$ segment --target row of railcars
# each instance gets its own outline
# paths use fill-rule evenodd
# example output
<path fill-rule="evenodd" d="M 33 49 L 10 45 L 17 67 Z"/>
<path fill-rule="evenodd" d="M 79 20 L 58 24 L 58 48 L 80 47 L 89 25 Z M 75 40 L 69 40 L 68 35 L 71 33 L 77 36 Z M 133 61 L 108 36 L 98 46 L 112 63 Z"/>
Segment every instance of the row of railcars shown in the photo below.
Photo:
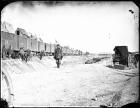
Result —
<path fill-rule="evenodd" d="M 63 47 L 62 48 L 63 54 L 66 55 L 82 55 L 82 51 L 73 49 L 68 47 L 69 46 L 65 46 Z"/>
<path fill-rule="evenodd" d="M 20 50 L 20 48 L 22 48 L 26 51 L 27 50 L 32 50 L 30 51 L 36 54 L 42 51 L 45 52 L 46 55 L 53 55 L 56 45 L 57 44 L 52 44 L 46 43 L 36 37 L 32 35 L 29 35 L 24 29 L 18 28 L 17 29 L 15 32 L 16 33 L 11 33 L 3 31 L 1 31 L 1 50 L 4 46 L 7 49 L 11 48 L 14 52 L 14 53 L 18 53 Z M 83 51 L 77 50 L 72 49 L 67 46 L 63 46 L 62 49 L 64 55 L 81 55 Z"/>
<path fill-rule="evenodd" d="M 15 53 L 20 51 L 20 48 L 23 48 L 26 52 L 26 50 L 30 50 L 35 53 L 40 53 L 38 52 L 44 51 L 47 55 L 47 53 L 51 55 L 52 55 L 53 52 L 54 54 L 55 44 L 48 44 L 42 41 L 38 40 L 37 39 L 37 38 L 33 36 L 28 36 L 27 34 L 19 33 L 22 31 L 16 31 L 15 34 L 6 32 L 5 31 L 1 31 L 1 50 L 4 46 L 7 49 L 11 48 Z"/>

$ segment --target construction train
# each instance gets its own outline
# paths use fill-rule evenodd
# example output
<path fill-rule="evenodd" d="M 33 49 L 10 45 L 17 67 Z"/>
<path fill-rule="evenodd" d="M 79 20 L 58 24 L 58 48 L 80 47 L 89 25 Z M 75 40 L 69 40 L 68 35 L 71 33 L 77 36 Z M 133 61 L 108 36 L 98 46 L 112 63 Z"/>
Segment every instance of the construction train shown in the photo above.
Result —
<path fill-rule="evenodd" d="M 54 44 L 43 42 L 44 41 L 40 38 L 38 38 L 32 35 L 29 35 L 24 29 L 18 28 L 17 28 L 15 32 L 16 33 L 10 33 L 5 31 L 1 31 L 1 50 L 4 46 L 6 49 L 11 48 L 14 54 L 14 55 L 18 55 L 20 50 L 20 48 L 24 48 L 25 51 L 30 50 L 33 54 L 37 54 L 41 52 L 42 50 L 45 54 L 46 55 L 52 55 L 54 54 L 54 50 L 56 46 L 56 44 Z M 73 49 L 66 46 L 62 46 L 62 50 L 64 55 L 82 55 L 83 52 L 82 51 Z"/>

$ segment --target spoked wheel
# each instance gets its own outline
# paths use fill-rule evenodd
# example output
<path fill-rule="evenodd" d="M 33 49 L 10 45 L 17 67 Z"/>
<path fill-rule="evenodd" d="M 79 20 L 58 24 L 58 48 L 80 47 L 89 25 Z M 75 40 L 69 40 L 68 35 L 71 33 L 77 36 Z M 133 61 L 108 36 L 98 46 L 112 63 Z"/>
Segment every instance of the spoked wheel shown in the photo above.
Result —
<path fill-rule="evenodd" d="M 1 72 L 1 98 L 4 100 L 6 100 L 9 106 L 12 105 L 13 96 L 12 91 L 12 89 L 9 81 L 8 78 L 4 72 Z"/>

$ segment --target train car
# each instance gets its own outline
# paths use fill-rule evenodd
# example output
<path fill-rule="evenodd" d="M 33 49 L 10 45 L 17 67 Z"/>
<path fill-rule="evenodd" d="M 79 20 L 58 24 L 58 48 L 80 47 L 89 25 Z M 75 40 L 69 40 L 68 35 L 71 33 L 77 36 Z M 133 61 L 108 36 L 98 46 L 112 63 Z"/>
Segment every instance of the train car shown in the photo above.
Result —
<path fill-rule="evenodd" d="M 17 45 L 13 45 L 17 43 L 14 43 L 14 35 L 11 33 L 6 32 L 2 31 L 1 32 L 1 50 L 5 45 L 6 50 L 7 49 L 11 46 L 12 50 L 14 47 L 15 46 Z"/>
<path fill-rule="evenodd" d="M 20 48 L 24 48 L 25 52 L 27 50 L 31 50 L 31 51 L 36 53 L 42 51 L 46 51 L 44 52 L 48 55 L 53 55 L 56 45 L 57 44 L 51 44 L 45 43 L 41 40 L 38 40 L 37 37 L 36 37 L 31 34 L 30 35 L 26 32 L 27 31 L 21 28 L 17 28 L 15 32 L 16 33 L 8 33 L 7 31 L 12 31 L 12 28 L 11 30 L 10 25 L 7 26 L 3 25 L 2 28 L 2 30 L 6 30 L 6 32 L 5 31 L 1 31 L 1 50 L 4 45 L 6 49 L 7 49 L 11 47 L 12 50 L 17 52 L 18 53 L 20 49 Z M 75 50 L 72 48 L 67 47 L 69 46 L 66 46 L 62 47 L 63 56 L 64 55 L 81 55 L 82 52 L 79 50 Z M 6 28 L 9 27 L 9 30 Z"/>
<path fill-rule="evenodd" d="M 78 55 L 82 55 L 82 51 L 80 50 L 79 49 Z"/>
<path fill-rule="evenodd" d="M 76 48 L 76 55 L 78 55 L 78 50 Z"/>
<path fill-rule="evenodd" d="M 36 38 L 31 38 L 31 51 L 33 52 L 37 52 L 38 50 L 38 42 Z"/>
<path fill-rule="evenodd" d="M 71 50 L 70 47 L 68 51 L 70 52 L 68 52 L 70 56 L 71 54 Z"/>
<path fill-rule="evenodd" d="M 13 50 L 13 53 L 17 58 L 18 56 L 19 49 L 18 44 L 19 44 L 18 41 L 18 36 L 12 33 L 5 32 L 1 31 L 1 49 L 4 48 L 4 45 L 6 49 L 10 49 Z M 2 51 L 1 55 L 3 53 Z M 7 56 L 6 54 L 5 56 Z"/>
<path fill-rule="evenodd" d="M 51 55 L 51 44 L 45 43 L 45 52 L 47 55 Z"/>
<path fill-rule="evenodd" d="M 39 41 L 38 42 L 38 52 L 45 51 L 45 44 L 43 42 Z"/>
<path fill-rule="evenodd" d="M 5 22 L 1 22 L 1 49 L 4 45 L 6 49 L 10 47 L 15 50 L 17 50 L 17 38 L 14 34 L 14 30 L 12 25 L 4 21 Z"/>
<path fill-rule="evenodd" d="M 64 56 L 65 54 L 65 47 L 63 45 L 62 50 Z"/>
<path fill-rule="evenodd" d="M 67 51 L 67 55 L 70 55 L 70 49 L 68 47 Z"/>
<path fill-rule="evenodd" d="M 14 34 L 13 35 L 13 44 L 14 42 L 13 46 L 13 50 L 18 51 L 19 51 L 18 42 L 18 36 Z"/>
<path fill-rule="evenodd" d="M 15 33 L 18 37 L 17 41 L 18 39 L 18 49 L 23 48 L 25 49 L 23 50 L 26 50 L 30 48 L 31 48 L 30 38 L 25 30 L 20 28 L 17 28 L 15 32 Z"/>
<path fill-rule="evenodd" d="M 74 55 L 76 55 L 76 50 L 72 51 L 74 52 Z"/>
<path fill-rule="evenodd" d="M 27 49 L 31 50 L 31 38 L 27 38 Z"/>
<path fill-rule="evenodd" d="M 70 49 L 70 55 L 73 55 L 73 51 L 74 50 Z"/>
<path fill-rule="evenodd" d="M 50 44 L 50 52 L 53 56 L 55 50 L 56 44 Z"/>
<path fill-rule="evenodd" d="M 63 56 L 64 55 L 68 55 L 68 48 L 69 47 L 66 46 L 62 47 Z"/>
<path fill-rule="evenodd" d="M 18 44 L 19 49 L 22 48 L 24 48 L 24 50 L 27 50 L 27 38 L 23 36 L 21 38 L 19 35 L 18 40 L 18 42 L 19 46 Z"/>

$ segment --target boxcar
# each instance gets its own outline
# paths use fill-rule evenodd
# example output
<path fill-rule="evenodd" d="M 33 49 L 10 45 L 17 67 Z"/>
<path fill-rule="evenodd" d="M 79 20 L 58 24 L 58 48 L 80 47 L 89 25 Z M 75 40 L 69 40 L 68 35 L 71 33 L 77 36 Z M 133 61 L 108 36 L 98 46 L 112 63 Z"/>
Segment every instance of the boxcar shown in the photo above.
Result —
<path fill-rule="evenodd" d="M 50 45 L 51 44 L 45 43 L 45 44 L 45 52 L 49 54 L 50 52 L 51 54 L 50 50 L 51 52 Z"/>
<path fill-rule="evenodd" d="M 65 54 L 65 47 L 62 47 L 62 50 L 64 56 Z"/>
<path fill-rule="evenodd" d="M 20 48 L 24 48 L 24 50 L 29 50 L 27 49 L 31 50 L 31 37 L 27 35 L 29 34 L 25 31 L 25 30 L 21 28 L 17 28 L 15 32 L 15 33 L 18 37 L 17 41 L 19 50 Z"/>
<path fill-rule="evenodd" d="M 55 44 L 50 44 L 50 51 L 53 55 L 56 45 Z"/>
<path fill-rule="evenodd" d="M 66 46 L 62 47 L 63 56 L 64 55 L 68 55 L 68 48 L 69 47 Z"/>
<path fill-rule="evenodd" d="M 45 44 L 43 42 L 39 41 L 38 42 L 38 52 L 43 51 L 45 51 Z"/>
<path fill-rule="evenodd" d="M 31 38 L 31 51 L 36 52 L 38 51 L 38 43 L 36 38 Z"/>
<path fill-rule="evenodd" d="M 7 49 L 11 46 L 12 49 L 14 50 L 18 50 L 17 36 L 11 33 L 1 31 L 1 49 L 5 44 L 6 49 Z"/>
<path fill-rule="evenodd" d="M 18 41 L 18 36 L 14 34 L 13 35 L 13 43 L 14 41 L 13 48 L 16 52 L 17 50 L 18 52 L 19 48 L 18 44 L 19 46 Z"/>
<path fill-rule="evenodd" d="M 27 38 L 27 49 L 31 50 L 31 38 Z"/>
<path fill-rule="evenodd" d="M 18 36 L 18 40 L 19 46 L 18 44 L 19 49 L 22 48 L 24 48 L 24 50 L 27 50 L 27 37 L 23 36 Z"/>

